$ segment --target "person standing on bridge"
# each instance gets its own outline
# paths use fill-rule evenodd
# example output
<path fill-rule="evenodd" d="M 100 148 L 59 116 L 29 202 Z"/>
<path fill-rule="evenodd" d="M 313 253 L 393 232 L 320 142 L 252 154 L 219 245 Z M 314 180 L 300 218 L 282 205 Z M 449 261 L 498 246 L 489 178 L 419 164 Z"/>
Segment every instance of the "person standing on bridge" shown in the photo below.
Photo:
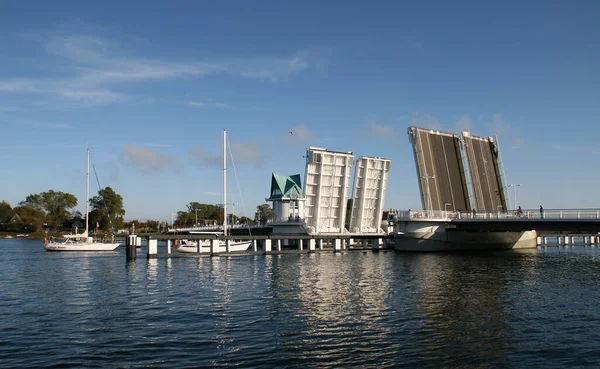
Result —
<path fill-rule="evenodd" d="M 544 219 L 544 210 L 541 204 L 540 206 L 540 219 Z"/>

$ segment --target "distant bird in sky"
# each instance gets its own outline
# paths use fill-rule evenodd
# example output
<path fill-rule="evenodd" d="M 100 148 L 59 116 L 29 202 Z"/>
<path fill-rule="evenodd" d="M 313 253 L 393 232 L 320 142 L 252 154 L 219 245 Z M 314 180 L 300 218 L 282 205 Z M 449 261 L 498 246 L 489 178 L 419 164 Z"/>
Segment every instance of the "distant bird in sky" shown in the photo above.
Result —
<path fill-rule="evenodd" d="M 292 135 L 293 135 L 293 132 L 291 131 L 288 132 Z"/>

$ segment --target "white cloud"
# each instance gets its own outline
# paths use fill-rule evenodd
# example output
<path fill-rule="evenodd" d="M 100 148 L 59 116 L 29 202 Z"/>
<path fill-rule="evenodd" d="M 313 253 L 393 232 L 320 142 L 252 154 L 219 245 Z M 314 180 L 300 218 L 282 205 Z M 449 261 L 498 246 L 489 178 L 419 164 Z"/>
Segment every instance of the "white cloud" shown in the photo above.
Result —
<path fill-rule="evenodd" d="M 188 104 L 195 107 L 202 108 L 229 108 L 230 106 L 224 103 L 208 100 L 210 101 L 189 101 Z"/>
<path fill-rule="evenodd" d="M 141 147 L 129 144 L 125 144 L 120 157 L 121 162 L 141 169 L 143 173 L 150 174 L 165 171 L 173 171 L 178 172 L 182 169 L 179 165 L 175 165 L 175 161 L 163 154 Z"/>
<path fill-rule="evenodd" d="M 396 135 L 396 133 L 393 127 L 389 126 L 385 126 L 377 123 L 376 121 L 372 120 L 368 120 L 366 123 L 369 129 L 371 134 L 378 137 L 391 137 Z"/>
<path fill-rule="evenodd" d="M 127 98 L 126 96 L 106 90 L 79 90 L 67 88 L 59 88 L 56 92 L 61 96 L 68 98 L 76 102 L 86 106 L 101 105 L 118 102 L 124 102 Z"/>
<path fill-rule="evenodd" d="M 133 56 L 126 52 L 127 46 L 103 38 L 85 35 L 75 36 L 56 36 L 44 44 L 44 50 L 51 55 L 64 59 L 54 67 L 63 74 L 67 72 L 71 76 L 60 79 L 22 78 L 0 81 L 0 92 L 11 93 L 37 93 L 71 99 L 79 105 L 95 105 L 117 103 L 127 100 L 126 94 L 117 90 L 121 85 L 135 82 L 156 81 L 187 77 L 199 77 L 221 74 L 275 82 L 284 80 L 319 63 L 323 64 L 322 57 L 308 50 L 302 50 L 288 56 L 262 56 L 231 58 L 206 58 L 202 60 L 184 60 L 150 59 Z M 200 102 L 203 107 L 226 107 L 216 103 Z"/>

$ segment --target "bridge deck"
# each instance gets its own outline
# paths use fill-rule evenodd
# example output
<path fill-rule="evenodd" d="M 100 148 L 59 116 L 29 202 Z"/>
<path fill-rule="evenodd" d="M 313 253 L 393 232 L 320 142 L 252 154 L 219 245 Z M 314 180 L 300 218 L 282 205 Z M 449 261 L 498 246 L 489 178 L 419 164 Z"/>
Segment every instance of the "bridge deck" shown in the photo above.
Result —
<path fill-rule="evenodd" d="M 468 231 L 492 231 L 496 232 L 525 231 L 533 230 L 547 234 L 587 234 L 600 232 L 600 209 L 548 209 L 542 213 L 530 210 L 524 210 L 522 214 L 515 212 L 490 212 L 486 213 L 472 212 L 419 211 L 410 211 L 398 212 L 392 216 L 392 221 L 439 222 L 444 222 L 447 230 Z"/>

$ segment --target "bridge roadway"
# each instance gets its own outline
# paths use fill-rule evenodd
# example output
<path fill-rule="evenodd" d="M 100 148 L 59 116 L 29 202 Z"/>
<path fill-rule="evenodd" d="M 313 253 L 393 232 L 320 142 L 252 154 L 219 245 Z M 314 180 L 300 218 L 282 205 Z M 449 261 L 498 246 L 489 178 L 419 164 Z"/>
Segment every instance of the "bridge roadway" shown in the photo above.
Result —
<path fill-rule="evenodd" d="M 467 212 L 423 211 L 400 212 L 396 218 L 400 220 L 433 221 L 444 222 L 447 231 L 457 230 L 455 231 L 513 232 L 534 230 L 544 235 L 559 234 L 594 234 L 600 232 L 600 209 L 554 209 L 544 210 L 543 218 L 538 209 L 537 211 L 524 209 L 522 216 L 513 211 L 509 212 L 495 212 L 491 213 Z"/>

